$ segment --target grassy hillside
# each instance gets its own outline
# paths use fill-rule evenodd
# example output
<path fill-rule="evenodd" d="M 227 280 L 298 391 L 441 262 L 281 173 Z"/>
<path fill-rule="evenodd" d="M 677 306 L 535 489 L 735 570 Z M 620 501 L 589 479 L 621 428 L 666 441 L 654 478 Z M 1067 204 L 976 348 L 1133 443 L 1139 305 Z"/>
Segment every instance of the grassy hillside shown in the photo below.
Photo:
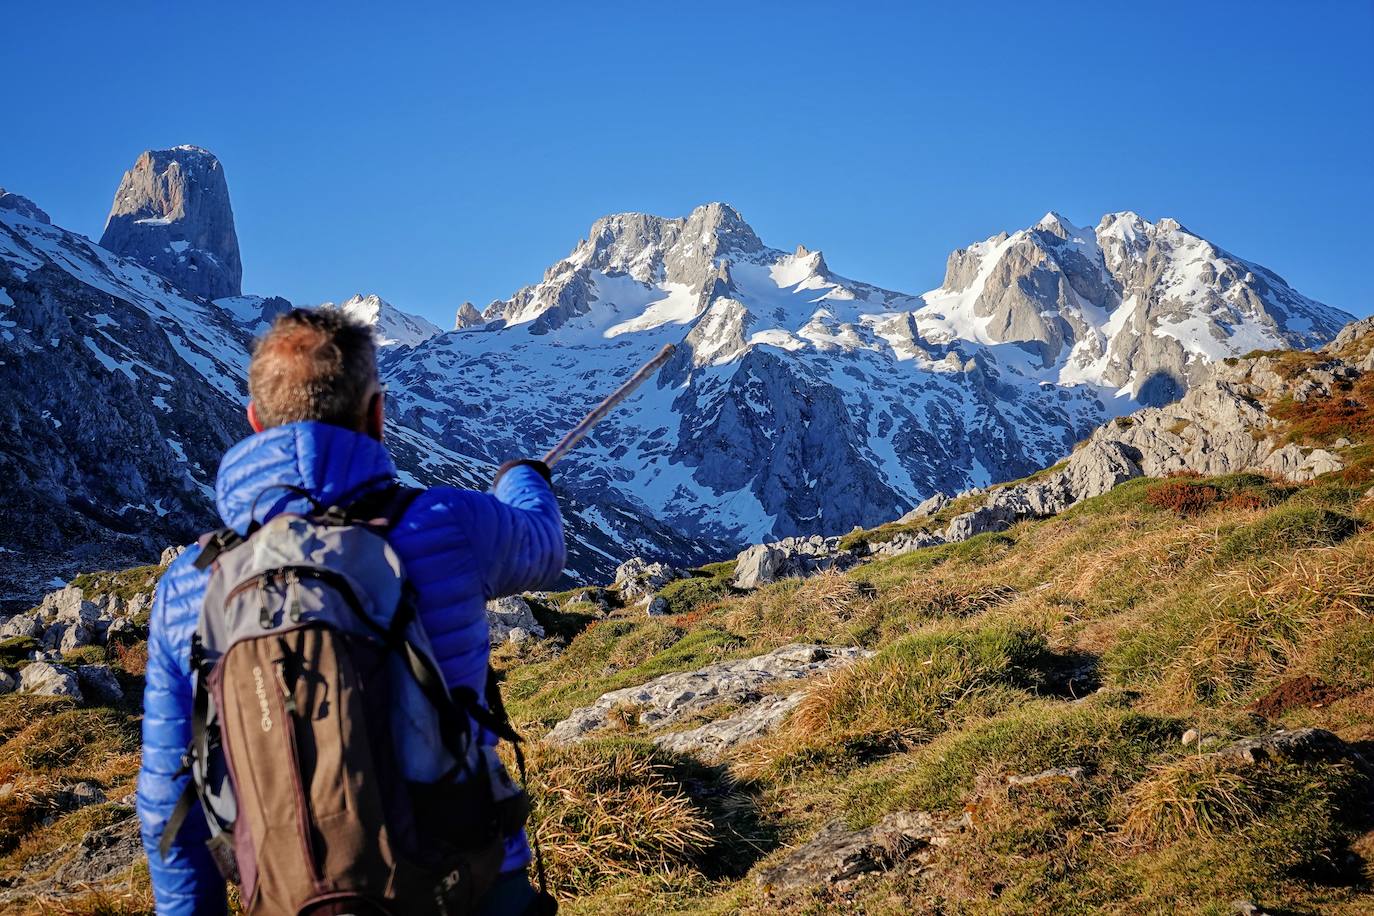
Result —
<path fill-rule="evenodd" d="M 725 766 L 710 769 L 652 750 L 628 715 L 621 733 L 572 749 L 540 748 L 534 768 L 544 822 L 554 824 L 554 872 L 565 891 L 580 893 L 569 912 L 911 912 L 912 901 L 938 912 L 1225 912 L 1241 897 L 1301 912 L 1374 912 L 1374 837 L 1367 777 L 1350 764 L 1267 765 L 1240 771 L 1202 753 L 1279 726 L 1324 725 L 1374 759 L 1374 520 L 1364 483 L 1319 482 L 1299 487 L 1243 473 L 1226 477 L 1133 481 L 1056 518 L 859 567 L 711 601 L 675 618 L 614 617 L 588 625 L 556 656 L 546 646 L 502 653 L 510 709 L 531 736 L 605 691 L 718 659 L 746 657 L 796 640 L 867 646 L 878 653 L 816 686 L 779 732 L 739 751 Z M 846 893 L 777 900 L 744 876 L 839 815 L 858 828 L 899 809 L 973 814 L 972 827 L 938 855 L 928 871 L 873 879 Z M 1084 781 L 1009 788 L 1004 776 L 1084 766 Z M 606 847 L 599 858 L 565 853 L 593 836 Z M 1180 743 L 1190 728 L 1203 736 L 1197 745 Z"/>
<path fill-rule="evenodd" d="M 1254 474 L 1134 480 L 1051 519 L 742 594 L 729 587 L 732 564 L 717 564 L 662 590 L 674 614 L 652 618 L 628 607 L 604 613 L 586 590 L 539 598 L 535 611 L 553 638 L 504 646 L 495 653 L 511 713 L 528 739 L 535 822 L 567 913 L 1230 913 L 1242 898 L 1279 913 L 1374 913 L 1374 791 L 1357 759 L 1237 761 L 1215 752 L 1239 739 L 1307 725 L 1331 729 L 1367 761 L 1374 761 L 1374 499 L 1374 388 L 1361 379 L 1319 402 L 1273 404 L 1295 443 L 1342 448 L 1348 468 L 1301 486 Z M 654 748 L 633 706 L 617 710 L 614 726 L 592 742 L 560 748 L 538 741 L 560 718 L 608 691 L 723 659 L 746 658 L 795 641 L 867 647 L 875 654 L 815 683 L 780 729 L 712 766 Z M 52 787 L 88 779 L 114 800 L 130 789 L 137 756 L 134 710 L 78 709 L 11 696 L 0 697 L 0 780 L 18 787 L 0 799 L 0 876 L 52 868 L 52 851 L 128 813 L 114 801 L 64 813 Z M 858 829 L 902 810 L 965 818 L 968 826 L 923 861 L 832 887 L 784 893 L 754 878 L 837 818 Z M 55 912 L 138 912 L 147 905 L 145 873 L 136 866 L 124 884 L 50 905 Z M 137 645 L 110 657 L 132 679 L 140 672 Z M 1024 783 L 1007 779 L 1072 766 L 1082 771 Z M 731 713 L 724 703 L 680 727 Z"/>

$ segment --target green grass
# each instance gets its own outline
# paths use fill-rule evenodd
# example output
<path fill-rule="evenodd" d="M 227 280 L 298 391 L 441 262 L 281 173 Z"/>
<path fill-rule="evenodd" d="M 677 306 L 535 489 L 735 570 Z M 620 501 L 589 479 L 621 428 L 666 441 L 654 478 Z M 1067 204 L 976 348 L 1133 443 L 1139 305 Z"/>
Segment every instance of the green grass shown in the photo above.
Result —
<path fill-rule="evenodd" d="M 1232 563 L 1278 551 L 1289 551 L 1306 548 L 1332 546 L 1354 535 L 1359 530 L 1359 523 L 1348 516 L 1328 509 L 1304 506 L 1293 506 L 1278 510 L 1253 523 L 1239 527 L 1222 542 L 1216 554 L 1217 563 L 1223 564 Z"/>
<path fill-rule="evenodd" d="M 939 625 L 882 648 L 874 657 L 853 664 L 812 690 L 772 743 L 764 769 L 785 772 L 815 766 L 842 767 L 925 743 L 962 718 L 997 712 L 1039 685 L 1049 652 L 1041 632 L 1008 624 L 967 629 Z"/>
<path fill-rule="evenodd" d="M 31 637 L 11 637 L 0 641 L 0 667 L 13 668 L 21 667 L 28 662 L 28 654 L 42 647 L 38 641 Z"/>
<path fill-rule="evenodd" d="M 693 577 L 668 582 L 656 593 L 667 602 L 670 614 L 687 614 L 731 594 L 733 590 L 727 577 Z"/>
<path fill-rule="evenodd" d="M 1095 705 L 1068 705 L 1061 702 L 1041 700 L 945 733 L 909 756 L 899 766 L 882 769 L 850 786 L 848 798 L 852 818 L 864 824 L 895 810 L 956 811 L 975 790 L 978 779 L 1002 774 L 1032 775 L 1056 767 L 1083 766 L 1091 779 L 1118 787 L 1130 784 L 1144 775 L 1150 764 L 1178 747 L 1178 737 L 1189 726 L 1181 719 Z"/>

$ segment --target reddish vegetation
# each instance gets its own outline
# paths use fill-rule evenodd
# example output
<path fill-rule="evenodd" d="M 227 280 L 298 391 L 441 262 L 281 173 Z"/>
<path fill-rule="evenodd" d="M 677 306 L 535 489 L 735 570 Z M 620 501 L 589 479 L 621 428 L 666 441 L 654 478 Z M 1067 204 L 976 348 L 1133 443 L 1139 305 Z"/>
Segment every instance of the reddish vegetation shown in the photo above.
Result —
<path fill-rule="evenodd" d="M 1233 493 L 1220 504 L 1221 508 L 1232 509 L 1256 509 L 1265 508 L 1271 504 L 1264 494 L 1250 490 L 1241 490 Z"/>
<path fill-rule="evenodd" d="M 1281 683 L 1250 707 L 1255 712 L 1267 718 L 1276 718 L 1291 709 L 1319 707 L 1340 699 L 1348 695 L 1348 691 L 1329 685 L 1319 679 L 1304 674 Z"/>
<path fill-rule="evenodd" d="M 1171 511 L 1185 517 L 1199 514 L 1218 502 L 1221 498 L 1221 491 L 1214 486 L 1191 483 L 1183 479 L 1169 479 L 1149 488 L 1146 494 L 1146 502 L 1154 507 Z"/>
<path fill-rule="evenodd" d="M 112 650 L 119 667 L 130 675 L 141 676 L 145 674 L 147 661 L 147 642 L 139 642 L 131 645 L 118 644 L 114 646 Z"/>
<path fill-rule="evenodd" d="M 1310 398 L 1303 402 L 1286 400 L 1272 406 L 1270 414 L 1290 425 L 1289 438 L 1293 442 L 1320 445 L 1328 444 L 1343 436 L 1357 442 L 1374 439 L 1374 373 L 1365 373 L 1353 382 L 1339 384 L 1331 396 Z"/>

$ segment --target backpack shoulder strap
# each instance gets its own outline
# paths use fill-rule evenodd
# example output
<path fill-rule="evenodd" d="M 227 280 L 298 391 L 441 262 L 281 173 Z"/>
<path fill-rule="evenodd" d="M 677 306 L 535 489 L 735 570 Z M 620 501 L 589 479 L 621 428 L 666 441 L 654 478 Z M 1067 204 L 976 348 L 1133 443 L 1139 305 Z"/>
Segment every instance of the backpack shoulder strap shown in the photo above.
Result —
<path fill-rule="evenodd" d="M 347 506 L 331 508 L 329 512 L 334 513 L 339 521 L 347 522 L 351 521 L 368 523 L 389 530 L 397 525 L 418 496 L 425 492 L 423 489 L 406 486 L 397 482 L 365 494 Z"/>
<path fill-rule="evenodd" d="M 247 539 L 232 528 L 224 527 L 204 534 L 197 541 L 200 551 L 193 564 L 195 569 L 202 571 L 210 567 L 216 559 L 226 551 L 241 545 Z"/>

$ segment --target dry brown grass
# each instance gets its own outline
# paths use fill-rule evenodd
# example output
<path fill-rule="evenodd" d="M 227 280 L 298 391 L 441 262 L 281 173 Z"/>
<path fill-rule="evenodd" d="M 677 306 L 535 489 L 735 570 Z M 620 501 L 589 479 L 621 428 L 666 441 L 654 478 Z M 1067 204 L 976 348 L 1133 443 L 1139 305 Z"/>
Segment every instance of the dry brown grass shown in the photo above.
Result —
<path fill-rule="evenodd" d="M 1122 836 L 1129 842 L 1146 846 L 1158 846 L 1189 834 L 1214 836 L 1256 819 L 1264 802 L 1274 800 L 1266 796 L 1267 786 L 1250 778 L 1252 767 L 1211 757 L 1197 756 L 1156 768 L 1152 774 L 1131 788 L 1125 798 L 1126 813 L 1121 825 Z"/>
<path fill-rule="evenodd" d="M 856 622 L 867 610 L 870 603 L 863 584 L 849 575 L 833 570 L 827 570 L 802 580 L 791 580 L 754 591 L 729 607 L 722 618 L 726 628 L 752 641 L 765 640 L 770 644 L 780 644 L 797 639 L 822 640 L 827 642 L 854 641 Z"/>
<path fill-rule="evenodd" d="M 534 803 L 533 823 L 552 879 L 563 892 L 587 893 L 609 878 L 667 873 L 692 868 L 715 843 L 709 818 L 687 793 L 668 760 L 646 744 L 591 742 L 567 747 L 538 744 L 531 749 L 529 790 Z"/>
<path fill-rule="evenodd" d="M 1283 557 L 1221 571 L 1208 588 L 1211 611 L 1192 623 L 1193 635 L 1165 680 L 1165 693 L 1185 697 L 1240 696 L 1254 683 L 1273 682 L 1297 666 L 1348 624 L 1354 616 L 1368 617 L 1374 605 L 1374 559 L 1367 543 L 1333 548 L 1300 550 Z"/>

